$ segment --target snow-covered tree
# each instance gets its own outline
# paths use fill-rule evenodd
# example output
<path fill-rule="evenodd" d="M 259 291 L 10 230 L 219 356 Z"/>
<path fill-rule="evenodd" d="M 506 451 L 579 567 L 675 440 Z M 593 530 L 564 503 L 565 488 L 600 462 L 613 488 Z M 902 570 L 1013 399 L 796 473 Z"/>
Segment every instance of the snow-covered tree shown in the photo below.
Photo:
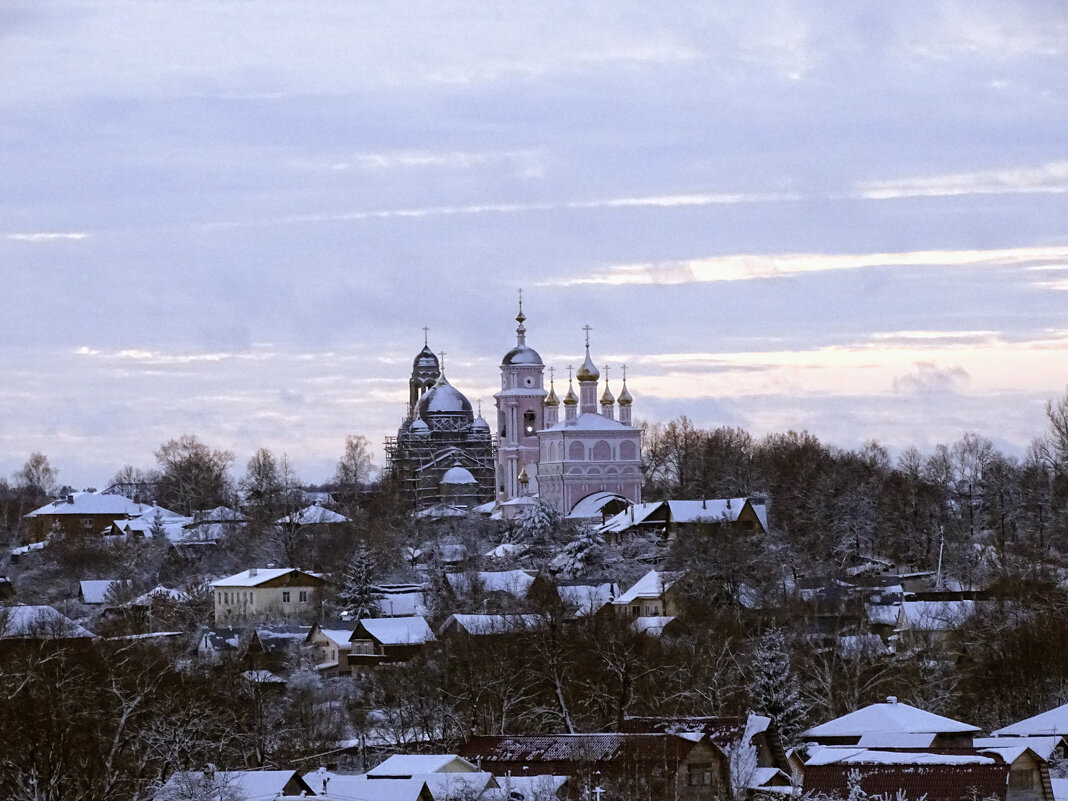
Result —
<path fill-rule="evenodd" d="M 516 519 L 517 525 L 515 532 L 515 540 L 519 542 L 526 542 L 538 544 L 544 543 L 550 539 L 550 535 L 558 528 L 561 518 L 559 512 L 552 506 L 538 497 L 535 503 L 527 507 Z"/>
<path fill-rule="evenodd" d="M 340 611 L 350 613 L 357 618 L 378 615 L 377 601 L 382 597 L 376 584 L 379 568 L 376 558 L 366 545 L 360 544 L 352 555 L 342 577 L 341 587 L 337 596 L 337 605 Z"/>
<path fill-rule="evenodd" d="M 160 510 L 156 507 L 150 528 L 150 534 L 154 541 L 158 542 L 162 542 L 166 540 L 166 529 L 163 523 L 162 515 Z"/>
<path fill-rule="evenodd" d="M 794 671 L 785 633 L 781 628 L 772 628 L 763 634 L 757 642 L 752 659 L 749 692 L 754 712 L 770 717 L 774 720 L 784 739 L 789 742 L 801 728 L 805 712 L 805 707 L 799 696 L 797 675 Z"/>
<path fill-rule="evenodd" d="M 605 545 L 603 537 L 591 525 L 581 529 L 577 537 L 565 546 L 553 557 L 548 566 L 549 571 L 563 578 L 574 578 L 584 574 L 590 566 L 597 563 L 603 556 Z"/>

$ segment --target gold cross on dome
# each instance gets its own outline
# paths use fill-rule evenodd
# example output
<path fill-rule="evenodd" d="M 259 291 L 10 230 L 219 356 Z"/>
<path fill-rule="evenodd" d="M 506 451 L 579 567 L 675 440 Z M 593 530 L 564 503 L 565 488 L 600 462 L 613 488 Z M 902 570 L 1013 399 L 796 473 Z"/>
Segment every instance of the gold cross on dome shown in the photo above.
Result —
<path fill-rule="evenodd" d="M 582 330 L 584 330 L 586 335 L 585 339 L 585 343 L 587 348 L 589 347 L 589 331 L 593 330 L 589 324 L 586 324 Z"/>

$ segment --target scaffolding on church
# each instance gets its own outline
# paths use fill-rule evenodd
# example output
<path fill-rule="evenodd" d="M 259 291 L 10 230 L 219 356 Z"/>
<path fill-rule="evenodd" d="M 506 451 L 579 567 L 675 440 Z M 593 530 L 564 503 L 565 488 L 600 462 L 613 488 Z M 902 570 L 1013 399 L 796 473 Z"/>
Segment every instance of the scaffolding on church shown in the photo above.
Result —
<path fill-rule="evenodd" d="M 496 450 L 487 430 L 482 437 L 469 426 L 412 433 L 410 429 L 411 421 L 406 419 L 402 423 L 397 436 L 386 437 L 384 444 L 387 467 L 407 504 L 417 511 L 451 500 L 442 492 L 441 479 L 450 468 L 457 466 L 465 468 L 477 482 L 477 488 L 473 487 L 469 496 L 479 504 L 494 500 Z"/>

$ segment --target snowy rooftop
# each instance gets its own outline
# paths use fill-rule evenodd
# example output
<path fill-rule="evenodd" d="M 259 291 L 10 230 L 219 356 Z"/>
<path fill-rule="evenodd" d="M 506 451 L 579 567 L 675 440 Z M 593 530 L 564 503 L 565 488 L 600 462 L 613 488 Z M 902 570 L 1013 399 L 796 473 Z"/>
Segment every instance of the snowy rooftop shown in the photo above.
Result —
<path fill-rule="evenodd" d="M 80 586 L 80 593 L 84 603 L 96 605 L 105 603 L 107 594 L 112 585 L 116 581 L 113 579 L 105 579 L 101 580 L 84 580 L 79 582 Z"/>
<path fill-rule="evenodd" d="M 564 603 L 576 608 L 579 616 L 595 612 L 612 601 L 613 597 L 618 593 L 618 586 L 613 583 L 603 583 L 596 585 L 575 585 L 558 587 L 558 595 Z"/>
<path fill-rule="evenodd" d="M 428 609 L 425 603 L 425 597 L 423 592 L 406 592 L 402 593 L 384 593 L 376 600 L 376 604 L 383 616 L 392 617 L 424 616 L 428 614 Z"/>
<path fill-rule="evenodd" d="M 454 623 L 462 630 L 474 635 L 484 635 L 508 633 L 536 628 L 540 623 L 542 619 L 537 615 L 530 614 L 516 615 L 502 615 L 498 614 L 486 615 L 462 614 L 452 614 L 442 625 L 439 630 L 439 634 L 449 628 Z"/>
<path fill-rule="evenodd" d="M 555 425 L 543 430 L 552 432 L 561 431 L 635 431 L 633 427 L 626 425 L 597 413 L 586 412 L 577 416 L 575 421 L 562 420 Z"/>
<path fill-rule="evenodd" d="M 18 605 L 0 608 L 0 639 L 41 637 L 61 639 L 76 638 L 94 638 L 93 633 L 49 606 Z"/>
<path fill-rule="evenodd" d="M 628 589 L 615 599 L 615 603 L 619 605 L 626 604 L 642 598 L 658 598 L 679 579 L 679 574 L 652 570 L 647 573 Z"/>
<path fill-rule="evenodd" d="M 425 785 L 421 779 L 370 779 L 365 775 L 340 774 L 326 771 L 316 771 L 304 775 L 304 779 L 316 794 L 324 794 L 326 798 L 347 799 L 358 799 L 362 801 L 418 801 Z M 323 779 L 327 780 L 326 793 L 323 793 Z"/>
<path fill-rule="evenodd" d="M 42 515 L 106 515 L 118 518 L 126 516 L 135 517 L 155 508 L 145 504 L 136 503 L 132 500 L 121 495 L 105 494 L 94 492 L 76 492 L 53 501 L 29 513 L 26 517 L 34 517 Z M 174 512 L 167 512 L 169 516 Z"/>
<path fill-rule="evenodd" d="M 368 771 L 366 775 L 370 777 L 391 777 L 396 778 L 411 777 L 416 775 L 449 772 L 475 773 L 479 771 L 476 765 L 455 754 L 397 754 L 389 757 L 377 766 Z"/>
<path fill-rule="evenodd" d="M 295 525 L 332 524 L 350 522 L 349 518 L 318 505 L 313 504 L 295 513 L 279 519 L 276 523 L 280 525 L 295 524 Z"/>
<path fill-rule="evenodd" d="M 154 601 L 166 599 L 174 602 L 183 603 L 189 600 L 188 594 L 180 589 L 168 588 L 162 585 L 157 585 L 156 587 L 141 595 L 131 602 L 131 606 L 150 606 Z"/>
<path fill-rule="evenodd" d="M 302 572 L 295 568 L 252 568 L 240 573 L 212 582 L 211 587 L 253 587 L 289 574 Z"/>
<path fill-rule="evenodd" d="M 262 771 L 219 771 L 214 774 L 214 778 L 209 784 L 205 779 L 205 775 L 200 772 L 179 771 L 173 774 L 158 794 L 156 798 L 186 797 L 185 791 L 197 792 L 194 788 L 200 787 L 199 782 L 204 782 L 204 787 L 218 790 L 216 794 L 203 795 L 204 798 L 218 798 L 221 793 L 225 799 L 269 799 L 280 795 L 295 775 L 294 770 L 264 770 Z M 203 797 L 200 795 L 189 795 L 188 797 Z"/>
<path fill-rule="evenodd" d="M 352 634 L 351 640 L 361 639 L 362 630 L 383 645 L 395 645 L 418 644 L 434 641 L 434 635 L 423 617 L 414 616 L 412 617 L 375 618 L 361 619 Z"/>
<path fill-rule="evenodd" d="M 474 584 L 478 584 L 485 592 L 504 592 L 518 598 L 524 597 L 535 579 L 529 574 L 521 570 L 511 570 L 509 571 L 483 571 L 472 573 L 454 573 L 446 574 L 446 578 L 450 586 L 455 592 L 462 593 L 470 592 Z"/>
<path fill-rule="evenodd" d="M 969 733 L 979 731 L 978 727 L 931 713 L 888 698 L 888 702 L 873 704 L 808 730 L 802 734 L 807 738 L 860 736 L 865 734 L 879 732 L 932 733 Z"/>
<path fill-rule="evenodd" d="M 1046 736 L 1023 736 L 1019 737 L 1013 736 L 1000 737 L 996 736 L 985 738 L 973 738 L 973 744 L 974 748 L 983 749 L 992 748 L 997 749 L 1012 746 L 1026 747 L 1038 754 L 1042 759 L 1049 760 L 1063 740 L 1061 735 L 1048 735 Z"/>
<path fill-rule="evenodd" d="M 566 517 L 568 519 L 577 519 L 581 520 L 597 518 L 601 516 L 603 507 L 614 500 L 630 503 L 625 497 L 616 493 L 601 491 L 584 497 L 577 503 Z"/>
<path fill-rule="evenodd" d="M 1036 735 L 1068 735 L 1068 703 L 997 730 L 991 733 L 996 737 L 1002 737 Z"/>
<path fill-rule="evenodd" d="M 975 602 L 971 600 L 961 600 L 957 601 L 905 601 L 901 603 L 899 621 L 907 624 L 909 629 L 921 631 L 945 631 L 957 629 L 975 612 Z"/>
<path fill-rule="evenodd" d="M 930 765 L 994 764 L 999 761 L 993 757 L 976 754 L 952 754 L 909 751 L 883 751 L 851 746 L 823 746 L 813 749 L 809 758 L 805 763 L 806 766 L 845 763 L 898 765 Z"/>

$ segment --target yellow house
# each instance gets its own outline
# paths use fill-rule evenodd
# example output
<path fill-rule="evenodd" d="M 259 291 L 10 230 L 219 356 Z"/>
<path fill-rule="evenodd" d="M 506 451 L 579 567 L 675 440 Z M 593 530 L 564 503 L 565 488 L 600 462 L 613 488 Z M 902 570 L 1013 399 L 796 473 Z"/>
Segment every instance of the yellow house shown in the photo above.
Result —
<path fill-rule="evenodd" d="M 212 583 L 216 625 L 225 625 L 248 620 L 278 618 L 312 618 L 317 616 L 321 591 L 326 582 L 321 576 L 292 568 L 249 568 L 251 569 Z"/>

